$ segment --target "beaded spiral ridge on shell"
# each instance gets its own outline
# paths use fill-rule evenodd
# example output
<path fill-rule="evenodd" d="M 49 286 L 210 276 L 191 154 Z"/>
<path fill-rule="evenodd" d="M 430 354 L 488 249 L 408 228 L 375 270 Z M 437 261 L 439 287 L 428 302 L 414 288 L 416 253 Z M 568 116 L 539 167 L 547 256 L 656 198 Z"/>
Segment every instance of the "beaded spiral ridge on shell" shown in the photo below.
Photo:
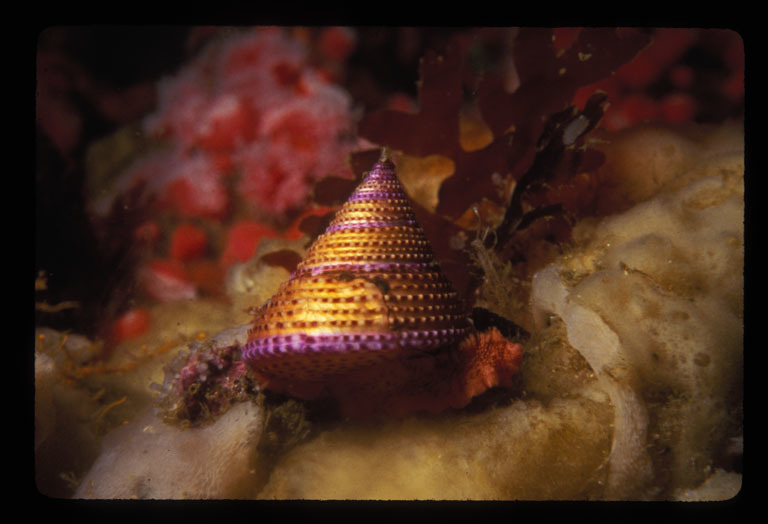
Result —
<path fill-rule="evenodd" d="M 414 216 L 411 203 L 397 177 L 394 164 L 383 158 L 373 167 L 336 215 L 323 234 L 318 237 L 291 277 L 257 313 L 243 352 L 243 359 L 260 375 L 270 377 L 316 381 L 335 374 L 397 358 L 408 358 L 436 352 L 459 343 L 469 331 L 470 326 L 462 304 L 448 279 L 441 272 L 429 242 Z"/>

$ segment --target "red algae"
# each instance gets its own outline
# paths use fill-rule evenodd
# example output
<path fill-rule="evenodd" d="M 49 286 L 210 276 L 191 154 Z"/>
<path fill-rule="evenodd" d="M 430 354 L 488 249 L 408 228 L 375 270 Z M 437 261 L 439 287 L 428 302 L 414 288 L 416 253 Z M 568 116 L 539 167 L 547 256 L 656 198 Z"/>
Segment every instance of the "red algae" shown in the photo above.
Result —
<path fill-rule="evenodd" d="M 158 81 L 156 109 L 142 120 L 130 136 L 141 135 L 141 141 L 115 137 L 114 151 L 101 152 L 103 158 L 119 156 L 124 160 L 99 175 L 105 179 L 90 210 L 105 223 L 125 223 L 120 214 L 133 209 L 149 227 L 132 237 L 142 260 L 175 260 L 183 264 L 146 264 L 136 273 L 147 296 L 158 302 L 221 295 L 211 288 L 222 283 L 221 275 L 201 262 L 209 259 L 225 267 L 251 259 L 262 237 L 295 239 L 303 233 L 290 226 L 309 200 L 314 183 L 327 173 L 352 178 L 345 156 L 359 144 L 353 133 L 355 116 L 350 95 L 322 72 L 315 55 L 319 53 L 323 67 L 343 68 L 343 61 L 355 48 L 355 32 L 347 28 L 328 28 L 311 36 L 284 28 L 219 29 L 207 36 L 207 43 L 175 73 Z M 130 207 L 121 204 L 127 195 L 135 196 Z M 211 282 L 197 281 L 211 275 Z"/>

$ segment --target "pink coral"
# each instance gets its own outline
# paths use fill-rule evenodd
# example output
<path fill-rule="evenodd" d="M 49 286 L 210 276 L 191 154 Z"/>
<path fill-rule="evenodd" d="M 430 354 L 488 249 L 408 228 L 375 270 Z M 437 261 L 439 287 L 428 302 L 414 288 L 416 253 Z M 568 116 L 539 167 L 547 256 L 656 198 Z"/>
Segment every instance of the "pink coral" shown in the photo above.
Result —
<path fill-rule="evenodd" d="M 267 147 L 261 144 L 257 144 L 239 154 L 238 159 L 241 163 L 242 171 L 238 187 L 239 192 L 254 208 L 275 213 L 280 213 L 297 206 L 305 200 L 309 192 L 309 188 L 307 171 L 310 165 L 306 158 L 300 155 L 293 155 L 290 147 L 282 144 Z"/>
<path fill-rule="evenodd" d="M 159 110 L 144 119 L 144 129 L 153 136 L 171 138 L 183 144 L 191 144 L 194 140 L 194 130 L 199 119 L 199 115 L 208 102 L 208 95 L 203 79 L 195 68 L 188 67 L 179 72 L 176 76 L 162 79 L 158 85 L 158 104 Z"/>
<path fill-rule="evenodd" d="M 239 222 L 265 221 L 265 226 L 284 224 L 306 203 L 316 180 L 329 174 L 352 176 L 345 157 L 359 144 L 352 134 L 353 120 L 351 98 L 345 90 L 327 80 L 323 73 L 310 64 L 305 42 L 292 37 L 290 29 L 258 28 L 249 30 L 221 29 L 199 55 L 174 74 L 158 82 L 156 111 L 144 118 L 141 126 L 152 142 L 137 144 L 145 153 L 129 164 L 90 209 L 97 215 L 107 216 L 124 195 L 131 195 L 138 207 L 163 214 L 162 224 L 169 230 L 153 235 L 164 242 L 143 242 L 154 258 L 196 259 L 202 263 L 184 268 L 189 275 L 163 267 L 142 267 L 139 277 L 149 298 L 162 301 L 191 298 L 210 291 L 220 277 L 198 259 L 207 256 L 224 266 L 249 259 L 259 239 L 234 235 L 225 241 L 198 242 L 196 255 L 179 255 L 180 246 L 166 242 L 178 222 L 195 222 L 213 234 L 234 229 Z M 192 249 L 188 239 L 183 249 Z"/>
<path fill-rule="evenodd" d="M 251 90 L 258 87 L 268 92 L 264 93 L 254 93 L 254 102 L 261 108 L 267 107 L 277 101 L 274 97 L 290 98 L 291 94 L 282 89 L 292 85 L 306 66 L 306 49 L 302 43 L 289 37 L 281 30 L 274 28 L 265 28 L 258 30 L 244 33 L 231 38 L 222 43 L 216 61 L 214 74 L 218 81 L 219 90 Z M 286 75 L 291 70 L 294 74 Z"/>
<path fill-rule="evenodd" d="M 187 272 L 182 264 L 174 260 L 155 260 L 144 266 L 139 270 L 138 279 L 145 294 L 154 300 L 161 302 L 195 299 L 198 293 L 196 286 L 189 279 Z"/>
<path fill-rule="evenodd" d="M 222 173 L 212 157 L 199 153 L 179 154 L 174 157 L 175 162 L 166 173 L 168 184 L 165 189 L 162 201 L 170 206 L 176 212 L 185 217 L 203 217 L 217 219 L 223 218 L 228 212 L 230 198 L 222 179 Z"/>
<path fill-rule="evenodd" d="M 158 111 L 145 120 L 145 128 L 153 135 L 171 140 L 184 162 L 184 173 L 171 184 L 174 206 L 185 216 L 222 217 L 226 199 L 217 177 L 211 174 L 211 170 L 239 172 L 240 181 L 237 187 L 245 199 L 261 214 L 279 214 L 303 204 L 314 180 L 342 167 L 344 158 L 354 145 L 354 141 L 345 139 L 352 121 L 350 98 L 342 89 L 326 82 L 306 62 L 306 50 L 301 42 L 291 39 L 281 30 L 270 28 L 242 33 L 216 42 L 177 75 L 161 81 Z M 212 192 L 207 201 L 203 198 L 202 191 Z M 161 174 L 174 179 L 174 174 Z M 194 187 L 207 188 L 196 192 Z"/>
<path fill-rule="evenodd" d="M 200 120 L 195 129 L 195 143 L 207 151 L 212 152 L 227 152 L 232 151 L 254 139 L 257 119 L 255 110 L 244 96 L 232 93 L 225 93 L 213 100 L 202 112 Z"/>

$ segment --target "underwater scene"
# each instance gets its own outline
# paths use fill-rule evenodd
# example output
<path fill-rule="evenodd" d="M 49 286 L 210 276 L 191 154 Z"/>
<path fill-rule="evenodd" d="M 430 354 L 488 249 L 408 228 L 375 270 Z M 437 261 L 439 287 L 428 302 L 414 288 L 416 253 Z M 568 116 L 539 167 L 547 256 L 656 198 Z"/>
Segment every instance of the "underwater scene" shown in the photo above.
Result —
<path fill-rule="evenodd" d="M 35 321 L 29 351 L 34 351 L 34 466 L 37 492 L 54 499 L 128 499 L 716 501 L 734 499 L 742 488 L 744 261 L 744 45 L 740 34 L 728 29 L 579 27 L 547 28 L 60 26 L 41 31 L 36 47 Z"/>

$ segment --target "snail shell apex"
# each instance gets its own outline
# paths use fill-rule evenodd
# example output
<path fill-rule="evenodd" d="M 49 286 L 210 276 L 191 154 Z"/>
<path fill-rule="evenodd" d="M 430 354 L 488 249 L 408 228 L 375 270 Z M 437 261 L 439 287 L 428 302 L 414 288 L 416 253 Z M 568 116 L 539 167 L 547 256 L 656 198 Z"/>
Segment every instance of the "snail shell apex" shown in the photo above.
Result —
<path fill-rule="evenodd" d="M 408 358 L 435 352 L 456 345 L 469 331 L 469 323 L 462 304 L 451 284 L 440 270 L 429 243 L 414 216 L 412 206 L 397 177 L 394 164 L 383 159 L 373 167 L 308 251 L 306 259 L 300 263 L 291 277 L 257 313 L 242 357 L 260 376 L 315 382 L 359 368 L 398 358 Z"/>

